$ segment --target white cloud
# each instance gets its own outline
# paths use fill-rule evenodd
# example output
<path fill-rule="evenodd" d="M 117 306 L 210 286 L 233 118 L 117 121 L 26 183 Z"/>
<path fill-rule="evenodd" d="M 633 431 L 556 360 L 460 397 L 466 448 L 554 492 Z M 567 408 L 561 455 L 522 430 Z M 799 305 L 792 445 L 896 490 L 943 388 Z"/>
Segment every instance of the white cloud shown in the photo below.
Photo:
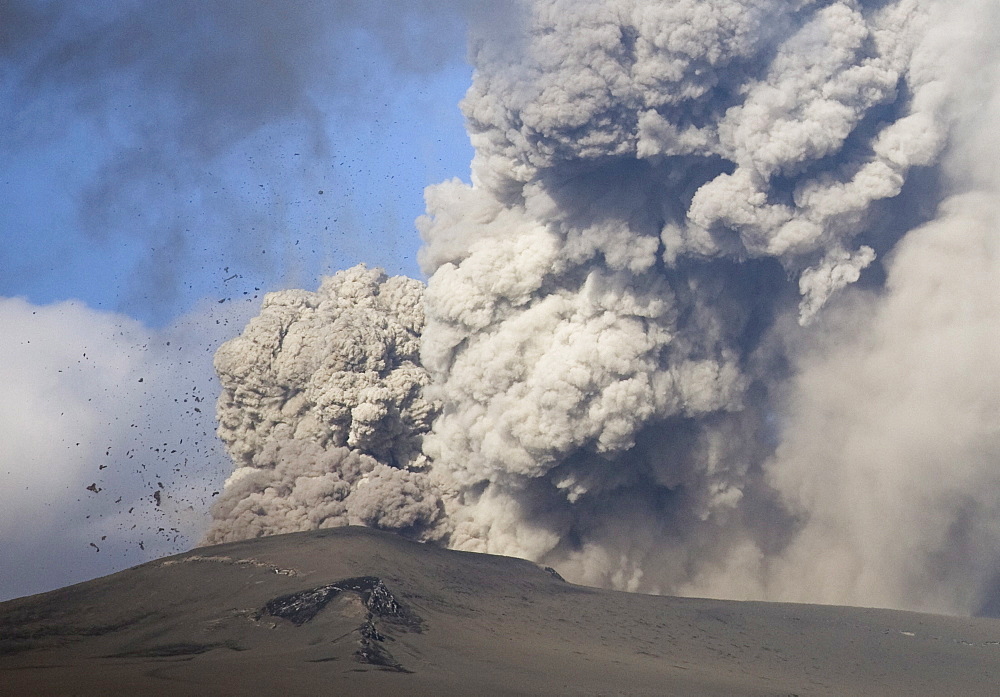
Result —
<path fill-rule="evenodd" d="M 0 299 L 0 386 L 0 537 L 5 572 L 0 577 L 0 599 L 40 591 L 106 573 L 183 548 L 201 533 L 213 486 L 217 488 L 226 467 L 213 431 L 214 387 L 210 361 L 219 334 L 236 330 L 228 324 L 234 312 L 205 306 L 162 330 L 150 330 L 126 316 L 96 311 L 74 301 L 39 307 L 17 298 Z"/>

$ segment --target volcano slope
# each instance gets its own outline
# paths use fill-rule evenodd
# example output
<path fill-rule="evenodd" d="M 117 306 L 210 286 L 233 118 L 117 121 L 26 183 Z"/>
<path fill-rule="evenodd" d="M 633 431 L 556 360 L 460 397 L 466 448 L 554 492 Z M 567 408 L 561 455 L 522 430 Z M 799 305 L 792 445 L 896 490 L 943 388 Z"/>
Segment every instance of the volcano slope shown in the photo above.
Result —
<path fill-rule="evenodd" d="M 853 608 L 646 596 L 580 587 L 562 581 L 556 573 L 519 559 L 450 551 L 366 528 L 342 528 L 272 537 L 202 548 L 67 588 L 0 604 L 0 693 L 15 695 L 246 695 L 684 695 L 995 695 L 1000 671 L 1000 621 Z"/>

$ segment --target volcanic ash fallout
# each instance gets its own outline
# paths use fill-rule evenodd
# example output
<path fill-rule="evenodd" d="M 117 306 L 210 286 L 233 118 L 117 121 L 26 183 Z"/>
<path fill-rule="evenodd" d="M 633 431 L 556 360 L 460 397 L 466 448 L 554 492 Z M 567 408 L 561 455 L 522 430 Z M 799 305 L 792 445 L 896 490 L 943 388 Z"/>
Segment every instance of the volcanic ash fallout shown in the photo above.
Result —
<path fill-rule="evenodd" d="M 996 141 L 986 137 L 995 54 L 981 38 L 995 18 L 977 2 L 745 2 L 535 2 L 516 4 L 502 30 L 470 40 L 475 79 L 462 106 L 475 150 L 471 186 L 455 179 L 428 189 L 421 261 L 429 284 L 356 267 L 325 280 L 317 292 L 285 291 L 269 295 L 259 316 L 218 352 L 220 433 L 237 465 L 217 505 L 209 542 L 346 524 L 368 524 L 461 549 L 521 556 L 552 565 L 571 580 L 629 590 L 881 605 L 958 612 L 978 612 L 991 600 L 1000 544 L 996 464 L 1000 459 L 999 262 L 994 226 Z"/>

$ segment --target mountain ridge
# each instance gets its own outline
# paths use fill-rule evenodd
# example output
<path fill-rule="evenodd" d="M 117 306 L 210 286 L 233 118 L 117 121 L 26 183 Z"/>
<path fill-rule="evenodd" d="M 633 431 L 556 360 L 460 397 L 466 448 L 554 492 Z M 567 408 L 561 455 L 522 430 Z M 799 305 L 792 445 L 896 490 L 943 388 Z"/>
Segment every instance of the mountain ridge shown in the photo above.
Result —
<path fill-rule="evenodd" d="M 0 603 L 0 682 L 10 694 L 80 695 L 117 694 L 319 694 L 333 689 L 337 695 L 686 695 L 994 695 L 1000 657 L 1000 621 L 873 609 L 649 596 L 575 586 L 549 570 L 522 559 L 456 551 L 416 543 L 390 533 L 351 527 L 282 535 L 201 548 L 59 590 Z"/>

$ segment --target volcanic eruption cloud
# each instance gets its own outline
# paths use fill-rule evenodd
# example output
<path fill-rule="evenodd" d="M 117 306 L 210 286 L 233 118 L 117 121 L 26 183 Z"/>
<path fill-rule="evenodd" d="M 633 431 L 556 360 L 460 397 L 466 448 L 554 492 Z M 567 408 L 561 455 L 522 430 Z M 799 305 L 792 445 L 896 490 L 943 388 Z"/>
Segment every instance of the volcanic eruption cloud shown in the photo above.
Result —
<path fill-rule="evenodd" d="M 553 566 L 572 581 L 635 591 L 886 606 L 963 613 L 996 612 L 1000 604 L 1000 253 L 997 236 L 1000 86 L 995 35 L 1000 9 L 992 2 L 763 0 L 539 0 L 510 5 L 508 16 L 470 38 L 474 79 L 462 106 L 475 150 L 470 185 L 453 179 L 426 190 L 427 214 L 419 220 L 426 284 L 357 266 L 325 280 L 317 292 L 285 291 L 269 294 L 259 315 L 215 356 L 224 391 L 218 404 L 219 432 L 237 464 L 215 509 L 206 543 L 345 524 L 366 524 L 465 550 L 522 556 Z"/>

